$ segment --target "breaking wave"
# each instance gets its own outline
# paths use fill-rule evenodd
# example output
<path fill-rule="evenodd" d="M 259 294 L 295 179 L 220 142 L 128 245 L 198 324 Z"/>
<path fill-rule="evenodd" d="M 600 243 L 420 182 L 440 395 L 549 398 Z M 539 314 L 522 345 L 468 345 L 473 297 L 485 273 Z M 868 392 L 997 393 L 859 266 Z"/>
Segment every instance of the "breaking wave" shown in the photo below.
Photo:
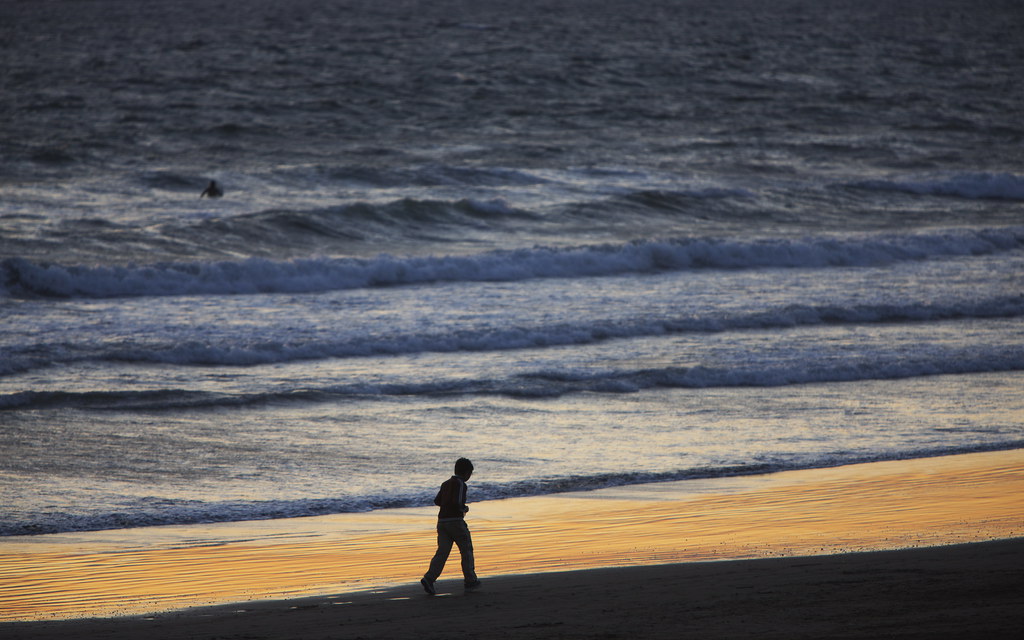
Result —
<path fill-rule="evenodd" d="M 540 278 L 581 278 L 609 276 L 626 273 L 704 269 L 798 268 L 865 266 L 942 257 L 980 255 L 1011 251 L 1024 247 L 1024 227 L 974 230 L 956 230 L 904 235 L 883 235 L 854 238 L 765 239 L 749 241 L 685 238 L 563 248 L 538 247 L 465 256 L 400 257 L 384 255 L 369 259 L 328 257 L 280 261 L 258 258 L 237 261 L 164 263 L 136 266 L 72 266 L 9 258 L 0 263 L 0 295 L 82 298 L 273 293 L 299 293 L 442 282 L 477 281 L 519 281 Z"/>
<path fill-rule="evenodd" d="M 909 359 L 900 353 L 836 362 L 821 361 L 809 367 L 806 360 L 753 363 L 731 366 L 674 366 L 651 368 L 612 367 L 606 370 L 542 369 L 503 376 L 368 381 L 344 384 L 331 384 L 292 389 L 266 389 L 251 392 L 231 393 L 171 389 L 136 391 L 26 391 L 0 396 L 0 410 L 66 407 L 100 410 L 169 410 L 187 408 L 234 407 L 286 401 L 331 402 L 347 399 L 367 399 L 401 396 L 490 395 L 531 398 L 556 397 L 577 393 L 629 393 L 655 388 L 766 387 L 853 381 L 903 379 L 923 376 L 1024 370 L 1024 346 L 989 346 L 969 349 L 937 348 L 925 355 Z"/>

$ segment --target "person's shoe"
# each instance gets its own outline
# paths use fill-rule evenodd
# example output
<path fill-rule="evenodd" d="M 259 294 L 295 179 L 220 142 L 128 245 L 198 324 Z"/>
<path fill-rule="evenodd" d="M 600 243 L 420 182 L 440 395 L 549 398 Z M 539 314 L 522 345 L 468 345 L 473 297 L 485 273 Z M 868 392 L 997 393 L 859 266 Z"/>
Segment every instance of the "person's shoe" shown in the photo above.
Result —
<path fill-rule="evenodd" d="M 432 596 L 437 594 L 433 582 L 429 581 L 425 576 L 420 582 L 424 589 L 426 593 Z"/>
<path fill-rule="evenodd" d="M 476 579 L 472 581 L 467 581 L 465 584 L 465 591 L 472 591 L 476 590 L 480 588 L 482 584 L 479 579 Z"/>

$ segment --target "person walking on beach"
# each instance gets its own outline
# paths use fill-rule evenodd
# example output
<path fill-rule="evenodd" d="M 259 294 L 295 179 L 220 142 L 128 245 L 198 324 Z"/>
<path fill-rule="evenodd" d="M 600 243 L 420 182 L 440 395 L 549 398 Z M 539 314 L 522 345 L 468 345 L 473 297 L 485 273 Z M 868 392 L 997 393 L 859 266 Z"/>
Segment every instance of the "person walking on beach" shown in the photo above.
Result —
<path fill-rule="evenodd" d="M 470 508 L 466 505 L 467 489 L 466 483 L 472 475 L 474 467 L 471 461 L 465 458 L 461 458 L 456 461 L 453 476 L 442 484 L 434 500 L 435 505 L 440 507 L 437 524 L 437 550 L 430 563 L 428 571 L 421 580 L 421 584 L 426 592 L 431 595 L 436 595 L 434 584 L 442 572 L 454 543 L 459 549 L 466 590 L 473 590 L 480 587 L 481 583 L 475 572 L 475 562 L 472 542 L 465 515 Z"/>

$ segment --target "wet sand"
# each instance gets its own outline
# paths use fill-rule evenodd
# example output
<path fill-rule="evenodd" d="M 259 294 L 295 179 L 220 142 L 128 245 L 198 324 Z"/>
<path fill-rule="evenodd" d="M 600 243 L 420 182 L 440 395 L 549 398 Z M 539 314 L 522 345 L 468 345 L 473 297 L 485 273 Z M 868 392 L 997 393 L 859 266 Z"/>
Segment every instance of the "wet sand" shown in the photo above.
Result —
<path fill-rule="evenodd" d="M 0 624 L 0 637 L 256 637 L 261 638 L 450 637 L 458 633 L 494 637 L 981 637 L 994 637 L 1023 621 L 1024 564 L 1021 559 L 1024 499 L 1024 450 L 859 465 L 740 478 L 679 482 L 474 504 L 470 517 L 485 587 L 481 593 L 462 595 L 455 560 L 439 583 L 443 597 L 428 598 L 416 584 L 432 551 L 432 509 L 411 509 L 306 519 L 10 539 L 0 543 L 0 619 L 9 620 L 77 619 L 65 621 Z M 240 602 L 223 608 L 171 609 Z M 84 617 L 134 615 L 130 618 L 89 620 Z"/>
<path fill-rule="evenodd" d="M 530 639 L 561 638 L 649 638 L 684 639 L 751 638 L 778 639 L 821 638 L 1017 639 L 1024 617 L 1024 540 L 1014 540 L 945 547 L 800 558 L 691 563 L 503 577 L 489 580 L 483 590 L 466 595 L 457 589 L 432 598 L 410 586 L 385 591 L 191 610 L 152 617 L 0 625 L 0 637 L 33 640 L 65 638 L 160 639 L 234 638 L 307 640 L 334 638 L 390 639 L 507 638 Z"/>

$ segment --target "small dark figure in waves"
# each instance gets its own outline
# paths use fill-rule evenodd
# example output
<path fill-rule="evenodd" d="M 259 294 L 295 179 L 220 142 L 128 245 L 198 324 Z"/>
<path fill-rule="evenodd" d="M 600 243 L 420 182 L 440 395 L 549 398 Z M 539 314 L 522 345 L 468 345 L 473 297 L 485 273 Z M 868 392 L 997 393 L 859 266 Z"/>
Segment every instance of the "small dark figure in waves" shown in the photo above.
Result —
<path fill-rule="evenodd" d="M 204 197 L 214 198 L 218 198 L 223 196 L 223 190 L 217 185 L 215 181 L 211 180 L 209 184 L 204 191 L 200 194 L 200 198 Z"/>

